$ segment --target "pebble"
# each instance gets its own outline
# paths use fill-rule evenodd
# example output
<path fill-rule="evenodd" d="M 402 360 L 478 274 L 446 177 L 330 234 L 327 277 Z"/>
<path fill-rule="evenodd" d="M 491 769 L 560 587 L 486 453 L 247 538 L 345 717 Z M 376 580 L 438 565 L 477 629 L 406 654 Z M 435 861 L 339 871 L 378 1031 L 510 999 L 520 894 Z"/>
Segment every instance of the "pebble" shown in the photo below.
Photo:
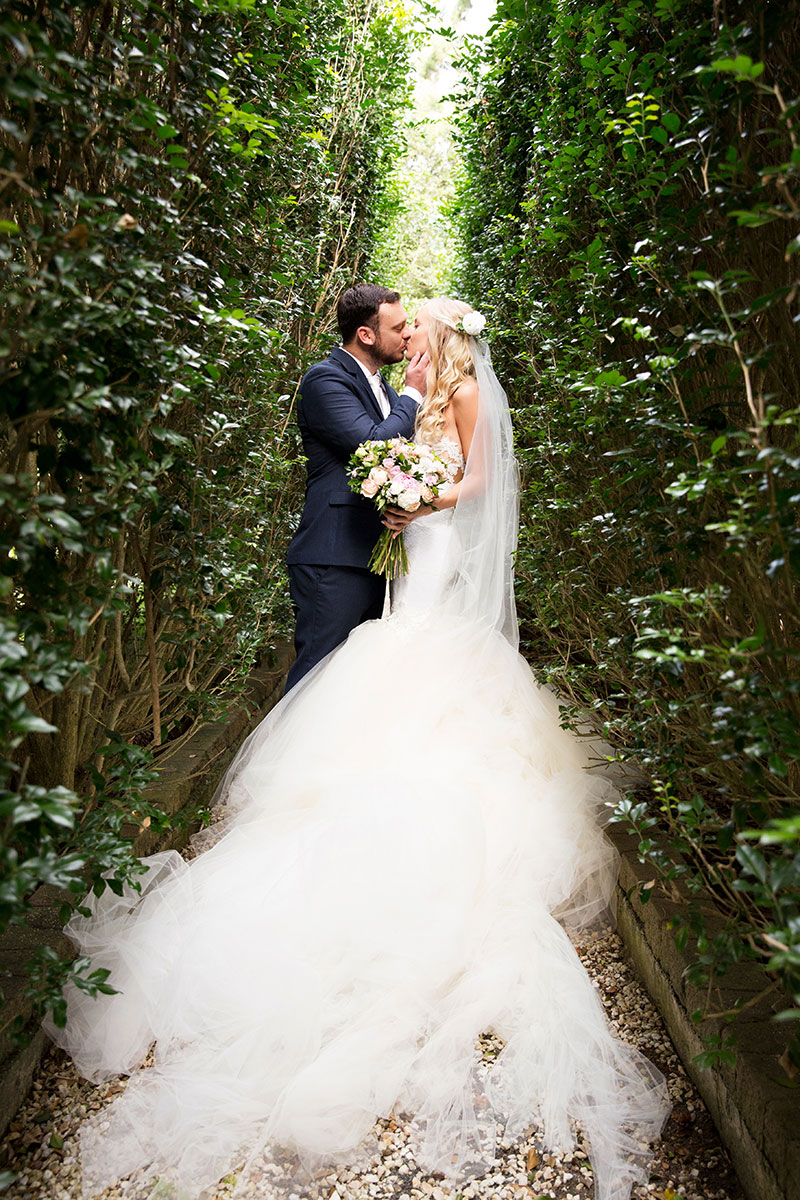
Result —
<path fill-rule="evenodd" d="M 744 1194 L 702 1102 L 690 1082 L 655 1009 L 628 962 L 620 939 L 614 933 L 580 948 L 580 956 L 622 1038 L 642 1050 L 666 1076 L 674 1108 L 660 1141 L 656 1144 L 650 1183 L 633 1189 L 632 1200 L 744 1200 Z M 496 1170 L 452 1188 L 440 1179 L 422 1176 L 412 1158 L 409 1124 L 389 1118 L 377 1122 L 376 1130 L 382 1158 L 358 1171 L 341 1167 L 313 1180 L 302 1194 L 302 1200 L 542 1200 L 594 1200 L 592 1173 L 579 1133 L 577 1147 L 560 1155 L 542 1153 L 532 1137 L 523 1143 L 498 1147 Z M 77 1135 L 82 1119 L 110 1104 L 124 1086 L 124 1080 L 112 1080 L 98 1087 L 80 1078 L 62 1052 L 52 1049 L 43 1061 L 28 1098 L 10 1126 L 0 1151 L 2 1167 L 17 1172 L 17 1179 L 3 1192 L 3 1200 L 82 1200 Z M 479 1040 L 485 1058 L 495 1058 L 503 1044 L 489 1033 Z M 218 1187 L 213 1200 L 230 1200 L 236 1176 L 228 1176 Z M 271 1200 L 279 1191 L 256 1184 L 246 1192 L 256 1200 Z M 102 1193 L 102 1200 L 121 1200 L 123 1190 L 120 1184 Z"/>

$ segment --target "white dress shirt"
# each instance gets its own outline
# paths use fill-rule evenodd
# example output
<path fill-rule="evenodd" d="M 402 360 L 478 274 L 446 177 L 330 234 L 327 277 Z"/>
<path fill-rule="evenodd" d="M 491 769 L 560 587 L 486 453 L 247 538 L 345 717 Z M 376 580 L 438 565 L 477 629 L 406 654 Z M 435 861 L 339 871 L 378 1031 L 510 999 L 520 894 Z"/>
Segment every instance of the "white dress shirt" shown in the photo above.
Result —
<path fill-rule="evenodd" d="M 387 392 L 383 384 L 379 369 L 373 372 L 358 358 L 345 350 L 347 354 L 357 362 L 369 382 L 383 417 L 387 418 L 390 414 L 391 408 Z M 418 404 L 422 403 L 423 397 L 417 389 L 409 386 L 404 386 L 402 394 L 409 395 Z"/>

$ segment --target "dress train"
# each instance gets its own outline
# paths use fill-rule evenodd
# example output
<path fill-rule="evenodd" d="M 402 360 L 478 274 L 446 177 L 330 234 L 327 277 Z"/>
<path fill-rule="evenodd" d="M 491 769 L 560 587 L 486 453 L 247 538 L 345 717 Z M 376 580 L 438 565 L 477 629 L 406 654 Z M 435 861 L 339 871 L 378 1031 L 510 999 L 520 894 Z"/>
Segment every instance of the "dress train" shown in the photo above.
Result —
<path fill-rule="evenodd" d="M 633 1183 L 646 1179 L 649 1143 L 660 1131 L 668 1110 L 662 1076 L 639 1053 L 611 1036 L 602 1004 L 569 939 L 606 918 L 613 903 L 617 856 L 601 830 L 612 794 L 609 784 L 586 771 L 587 748 L 559 725 L 558 702 L 535 683 L 526 663 L 500 634 L 468 620 L 455 624 L 429 601 L 447 581 L 441 566 L 450 524 L 447 513 L 412 525 L 410 582 L 397 590 L 389 619 L 364 624 L 283 700 L 245 745 L 225 788 L 229 811 L 220 841 L 188 864 L 172 851 L 148 858 L 141 893 L 105 894 L 69 927 L 81 953 L 110 968 L 118 994 L 90 999 L 72 989 L 66 1030 L 49 1030 L 90 1079 L 133 1071 L 125 1093 L 83 1127 L 84 1196 L 131 1175 L 126 1196 L 211 1196 L 223 1175 L 238 1173 L 237 1195 L 268 1197 L 314 1194 L 285 1170 L 285 1155 L 296 1155 L 308 1171 L 368 1155 L 375 1118 L 409 1113 L 417 1166 L 456 1182 L 491 1167 L 498 1138 L 515 1139 L 535 1125 L 543 1147 L 566 1149 L 580 1125 L 590 1144 L 597 1200 L 627 1200 Z M 475 1039 L 490 1028 L 506 1042 L 493 1064 L 481 1063 Z M 155 1066 L 138 1069 L 155 1041 Z"/>

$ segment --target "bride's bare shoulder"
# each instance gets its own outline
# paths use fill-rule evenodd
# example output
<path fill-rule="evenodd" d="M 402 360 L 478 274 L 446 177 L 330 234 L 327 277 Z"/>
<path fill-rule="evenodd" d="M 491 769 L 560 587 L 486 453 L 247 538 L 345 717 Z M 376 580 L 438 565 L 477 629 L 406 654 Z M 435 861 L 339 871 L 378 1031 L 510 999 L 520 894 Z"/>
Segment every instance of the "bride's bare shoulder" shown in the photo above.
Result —
<path fill-rule="evenodd" d="M 477 380 L 473 377 L 465 377 L 460 382 L 451 397 L 451 401 L 456 409 L 461 408 L 469 408 L 477 404 L 478 396 L 478 387 Z"/>
<path fill-rule="evenodd" d="M 474 378 L 466 377 L 459 384 L 452 396 L 452 412 L 464 458 L 468 457 L 478 415 L 478 387 L 477 382 Z"/>

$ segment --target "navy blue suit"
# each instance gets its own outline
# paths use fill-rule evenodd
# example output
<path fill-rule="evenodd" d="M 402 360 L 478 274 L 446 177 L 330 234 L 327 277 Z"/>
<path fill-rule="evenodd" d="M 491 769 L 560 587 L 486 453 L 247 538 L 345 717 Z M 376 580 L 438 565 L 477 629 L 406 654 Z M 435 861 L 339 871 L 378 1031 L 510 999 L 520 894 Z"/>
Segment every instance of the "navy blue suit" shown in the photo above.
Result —
<path fill-rule="evenodd" d="M 307 463 L 306 497 L 301 522 L 291 542 L 288 555 L 291 594 L 296 616 L 295 644 L 297 656 L 287 678 L 287 691 L 364 620 L 381 617 L 386 582 L 368 569 L 368 563 L 383 526 L 374 504 L 349 489 L 346 467 L 351 454 L 362 441 L 412 435 L 417 407 L 415 400 L 386 386 L 392 412 L 384 419 L 365 373 L 353 358 L 337 346 L 325 361 L 312 365 L 301 382 L 297 416 Z"/>

